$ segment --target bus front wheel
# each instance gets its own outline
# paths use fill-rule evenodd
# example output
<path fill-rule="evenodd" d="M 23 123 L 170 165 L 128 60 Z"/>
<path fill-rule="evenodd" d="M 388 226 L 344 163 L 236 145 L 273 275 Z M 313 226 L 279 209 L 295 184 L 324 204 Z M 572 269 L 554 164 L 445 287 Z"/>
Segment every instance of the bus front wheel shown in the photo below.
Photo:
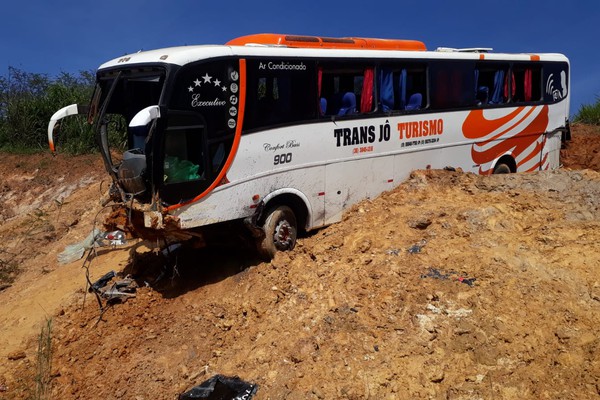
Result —
<path fill-rule="evenodd" d="M 264 223 L 263 228 L 265 236 L 258 246 L 258 251 L 262 257 L 269 260 L 273 258 L 278 251 L 285 251 L 293 249 L 296 243 L 297 233 L 297 224 L 295 215 L 291 208 L 284 206 L 278 206 L 269 211 Z"/>

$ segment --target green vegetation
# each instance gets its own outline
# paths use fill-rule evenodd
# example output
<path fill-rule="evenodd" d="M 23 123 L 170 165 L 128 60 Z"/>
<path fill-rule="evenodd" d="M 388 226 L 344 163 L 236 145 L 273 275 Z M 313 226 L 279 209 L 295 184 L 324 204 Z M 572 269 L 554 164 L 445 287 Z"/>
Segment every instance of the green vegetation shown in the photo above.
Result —
<path fill-rule="evenodd" d="M 13 283 L 15 278 L 19 272 L 19 267 L 17 263 L 14 259 L 14 256 L 8 253 L 4 250 L 0 249 L 0 291 L 9 286 Z"/>
<path fill-rule="evenodd" d="M 596 103 L 591 105 L 582 105 L 579 110 L 577 114 L 575 115 L 574 122 L 589 124 L 594 125 L 600 125 L 600 97 L 597 97 Z"/>
<path fill-rule="evenodd" d="M 35 400 L 45 400 L 50 398 L 51 367 L 52 355 L 52 318 L 47 318 L 38 338 L 37 365 L 35 380 Z"/>
<path fill-rule="evenodd" d="M 93 90 L 95 77 L 93 72 L 81 71 L 77 76 L 64 72 L 52 79 L 47 74 L 29 73 L 13 67 L 8 67 L 8 76 L 0 76 L 0 150 L 15 152 L 34 152 L 48 149 L 47 136 L 47 128 L 50 118 L 55 111 L 70 104 L 88 104 Z M 59 135 L 55 139 L 62 152 L 77 154 L 92 152 L 96 147 L 91 126 L 86 121 L 84 116 L 63 119 Z"/>

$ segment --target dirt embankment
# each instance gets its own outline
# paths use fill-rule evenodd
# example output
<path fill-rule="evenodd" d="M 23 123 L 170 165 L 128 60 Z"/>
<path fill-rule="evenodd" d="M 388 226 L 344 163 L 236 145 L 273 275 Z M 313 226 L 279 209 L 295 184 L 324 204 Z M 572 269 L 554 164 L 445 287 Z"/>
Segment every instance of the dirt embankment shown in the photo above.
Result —
<path fill-rule="evenodd" d="M 1 347 L 5 349 L 0 366 L 0 398 L 26 398 L 31 392 L 36 343 L 23 341 L 39 332 L 40 318 L 54 315 L 51 391 L 54 398 L 169 399 L 216 374 L 237 375 L 260 386 L 256 398 L 316 399 L 411 398 L 475 399 L 480 398 L 544 398 L 589 399 L 600 397 L 600 278 L 600 173 L 582 167 L 599 168 L 600 136 L 595 128 L 574 126 L 573 143 L 563 152 L 564 169 L 554 172 L 486 177 L 443 171 L 419 171 L 397 189 L 353 208 L 342 221 L 301 240 L 294 251 L 278 255 L 271 263 L 261 263 L 246 254 L 185 250 L 177 256 L 175 272 L 146 288 L 144 281 L 153 282 L 164 260 L 130 247 L 100 254 L 91 265 L 93 280 L 110 270 L 130 272 L 145 270 L 136 297 L 108 309 L 99 323 L 96 301 L 88 295 L 82 307 L 84 280 L 80 262 L 58 267 L 55 256 L 65 245 L 85 237 L 100 206 L 80 207 L 99 198 L 100 184 L 95 182 L 95 193 L 64 198 L 60 215 L 47 203 L 44 217 L 57 233 L 53 237 L 26 227 L 36 226 L 29 220 L 3 222 L 0 235 L 13 253 L 22 255 L 22 276 L 0 294 Z M 47 297 L 51 312 L 31 315 Z M 28 248 L 36 251 L 32 260 L 23 254 Z M 135 262 L 128 261 L 129 250 L 137 254 Z"/>

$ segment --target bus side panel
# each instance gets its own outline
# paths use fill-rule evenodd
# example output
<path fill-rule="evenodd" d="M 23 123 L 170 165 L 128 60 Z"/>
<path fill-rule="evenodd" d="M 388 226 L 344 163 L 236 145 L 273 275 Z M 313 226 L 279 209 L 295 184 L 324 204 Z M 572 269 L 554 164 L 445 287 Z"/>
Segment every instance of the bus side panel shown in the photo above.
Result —
<path fill-rule="evenodd" d="M 366 158 L 329 164 L 325 170 L 326 177 L 325 204 L 325 224 L 330 224 L 341 220 L 343 212 L 353 205 L 365 199 L 374 198 L 383 192 L 394 188 L 394 179 L 393 156 L 384 157 Z"/>
<path fill-rule="evenodd" d="M 544 150 L 548 155 L 548 165 L 549 169 L 557 169 L 560 165 L 560 151 L 562 144 L 562 138 L 563 132 L 557 132 L 557 130 L 562 130 L 566 129 L 566 125 L 568 118 L 568 98 L 560 102 L 549 106 L 549 118 L 548 133 L 546 138 L 546 142 L 544 146 Z"/>
<path fill-rule="evenodd" d="M 264 196 L 277 191 L 284 193 L 296 193 L 308 200 L 307 208 L 310 219 L 308 225 L 322 225 L 323 212 L 319 205 L 323 203 L 323 196 L 318 196 L 323 186 L 324 167 L 311 167 L 311 168 L 291 170 L 281 174 L 273 174 L 237 182 L 233 182 L 218 188 L 200 201 L 183 207 L 174 214 L 179 218 L 182 229 L 187 229 L 232 220 L 244 218 L 252 215 L 256 210 L 257 205 Z"/>
<path fill-rule="evenodd" d="M 296 127 L 275 129 L 242 136 L 239 148 L 233 163 L 226 175 L 228 183 L 218 187 L 209 195 L 201 201 L 184 207 L 175 213 L 180 219 L 183 228 L 197 227 L 214 223 L 243 218 L 253 214 L 258 203 L 274 193 L 301 193 L 309 213 L 307 228 L 322 226 L 324 219 L 324 190 L 325 166 L 323 160 L 321 133 L 317 127 L 324 124 L 315 124 L 303 130 Z"/>

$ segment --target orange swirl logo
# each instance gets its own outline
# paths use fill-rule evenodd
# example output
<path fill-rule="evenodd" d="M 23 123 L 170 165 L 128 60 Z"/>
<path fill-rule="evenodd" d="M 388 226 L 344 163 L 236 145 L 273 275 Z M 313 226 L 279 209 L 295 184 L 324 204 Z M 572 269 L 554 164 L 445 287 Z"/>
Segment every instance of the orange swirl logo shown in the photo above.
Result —
<path fill-rule="evenodd" d="M 484 116 L 484 110 L 474 110 L 469 113 L 463 124 L 462 129 L 465 138 L 477 140 L 472 146 L 471 153 L 473 161 L 480 166 L 479 174 L 488 174 L 492 172 L 493 161 L 506 154 L 511 155 L 515 160 L 519 171 L 532 171 L 540 169 L 548 169 L 549 165 L 547 158 L 548 154 L 542 152 L 545 142 L 544 134 L 547 128 L 549 120 L 549 112 L 548 105 L 536 106 L 518 107 L 506 115 L 493 119 L 489 119 Z M 495 112 L 503 112 L 500 110 L 491 110 Z"/>

